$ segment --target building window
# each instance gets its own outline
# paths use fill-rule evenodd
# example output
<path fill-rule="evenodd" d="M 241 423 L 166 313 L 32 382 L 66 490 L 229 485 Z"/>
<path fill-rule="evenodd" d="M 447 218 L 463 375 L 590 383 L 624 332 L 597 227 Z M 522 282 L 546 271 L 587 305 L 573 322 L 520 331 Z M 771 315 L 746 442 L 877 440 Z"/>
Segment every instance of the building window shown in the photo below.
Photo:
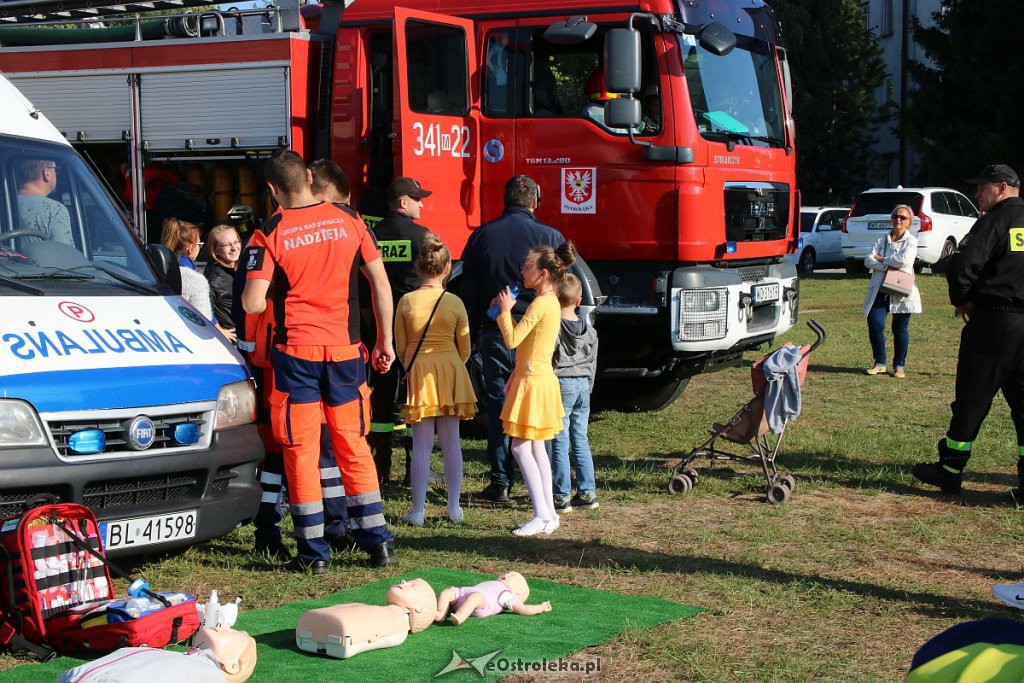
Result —
<path fill-rule="evenodd" d="M 863 14 L 864 24 L 864 28 L 866 32 L 870 32 L 871 29 L 870 24 L 870 4 L 868 0 L 863 0 L 860 4 L 861 10 Z"/>
<path fill-rule="evenodd" d="M 892 36 L 893 32 L 893 4 L 892 0 L 881 0 L 880 35 L 882 37 Z"/>

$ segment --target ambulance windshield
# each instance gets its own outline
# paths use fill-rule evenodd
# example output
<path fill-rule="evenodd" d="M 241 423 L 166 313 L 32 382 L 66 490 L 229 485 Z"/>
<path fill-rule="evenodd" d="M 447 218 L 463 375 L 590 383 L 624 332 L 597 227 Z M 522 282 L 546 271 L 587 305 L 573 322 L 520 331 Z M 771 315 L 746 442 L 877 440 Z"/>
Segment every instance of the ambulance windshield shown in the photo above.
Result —
<path fill-rule="evenodd" d="M 784 117 L 780 82 L 775 59 L 767 43 L 741 35 L 737 35 L 737 46 L 725 56 L 718 56 L 701 47 L 694 36 L 684 34 L 680 39 L 685 61 L 685 71 L 694 114 L 698 130 L 704 139 L 731 141 L 746 145 L 781 147 L 785 145 Z"/>
<path fill-rule="evenodd" d="M 110 196 L 76 152 L 64 145 L 0 136 L 0 290 L 4 295 L 69 293 L 106 295 L 163 292 L 141 248 Z"/>

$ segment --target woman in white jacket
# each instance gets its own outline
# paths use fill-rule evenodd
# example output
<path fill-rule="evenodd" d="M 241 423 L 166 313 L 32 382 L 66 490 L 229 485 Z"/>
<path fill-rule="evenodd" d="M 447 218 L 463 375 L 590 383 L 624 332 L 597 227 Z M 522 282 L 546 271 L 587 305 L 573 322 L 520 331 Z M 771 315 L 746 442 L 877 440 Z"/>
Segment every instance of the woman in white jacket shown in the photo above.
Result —
<path fill-rule="evenodd" d="M 888 269 L 896 269 L 912 275 L 917 252 L 917 239 L 909 232 L 914 214 L 909 206 L 901 204 L 894 208 L 891 214 L 892 227 L 891 232 L 877 240 L 870 254 L 865 257 L 865 265 L 872 273 L 863 304 L 863 312 L 867 317 L 868 329 L 875 365 L 866 371 L 870 375 L 884 374 L 886 370 L 886 344 L 884 327 L 887 314 L 892 313 L 892 329 L 894 340 L 894 352 L 893 375 L 898 378 L 905 378 L 905 365 L 909 342 L 909 322 L 911 313 L 922 313 L 921 296 L 915 281 L 911 294 L 903 296 L 882 292 L 881 287 Z"/>

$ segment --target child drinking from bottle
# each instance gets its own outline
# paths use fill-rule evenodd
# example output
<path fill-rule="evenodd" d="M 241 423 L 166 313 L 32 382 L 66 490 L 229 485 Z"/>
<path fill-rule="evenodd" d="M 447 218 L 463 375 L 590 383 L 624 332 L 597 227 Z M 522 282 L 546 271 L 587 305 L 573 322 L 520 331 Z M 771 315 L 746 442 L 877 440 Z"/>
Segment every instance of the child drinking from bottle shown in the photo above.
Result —
<path fill-rule="evenodd" d="M 500 310 L 497 323 L 507 346 L 516 350 L 515 368 L 508 382 L 506 399 L 500 416 L 505 434 L 512 437 L 512 453 L 522 473 L 533 504 L 534 517 L 512 532 L 518 536 L 531 536 L 541 533 L 551 534 L 560 524 L 554 508 L 551 467 L 544 443 L 562 429 L 564 413 L 559 382 L 552 368 L 552 359 L 561 326 L 561 309 L 556 293 L 556 288 L 577 258 L 573 242 L 567 241 L 556 249 L 546 245 L 532 248 L 521 269 L 524 287 L 534 290 L 536 297 L 518 324 L 514 323 L 510 313 L 514 300 L 508 287 L 499 293 L 497 299 Z"/>
<path fill-rule="evenodd" d="M 433 449 L 435 430 L 439 438 L 444 461 L 444 476 L 448 494 L 447 515 L 452 522 L 459 523 L 464 514 L 459 504 L 463 467 L 459 425 L 460 419 L 470 419 L 476 414 L 476 398 L 466 366 L 470 353 L 469 317 L 460 298 L 444 291 L 444 284 L 451 272 L 451 258 L 449 250 L 433 232 L 424 237 L 415 264 L 416 273 L 423 279 L 420 288 L 405 294 L 398 303 L 395 320 L 395 349 L 407 373 L 407 398 L 403 410 L 407 424 L 412 425 L 413 441 L 411 470 L 412 510 L 401 519 L 415 526 L 423 526 L 430 457 Z"/>

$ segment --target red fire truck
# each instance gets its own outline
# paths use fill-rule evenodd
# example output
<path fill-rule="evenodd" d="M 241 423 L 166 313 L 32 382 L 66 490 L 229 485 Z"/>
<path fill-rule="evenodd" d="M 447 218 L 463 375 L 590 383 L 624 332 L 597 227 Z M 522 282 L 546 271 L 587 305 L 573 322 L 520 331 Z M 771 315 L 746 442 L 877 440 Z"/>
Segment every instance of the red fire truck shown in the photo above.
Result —
<path fill-rule="evenodd" d="M 769 342 L 792 326 L 798 314 L 798 284 L 795 269 L 780 258 L 796 247 L 798 207 L 788 62 L 773 12 L 760 0 L 401 0 L 372 0 L 301 7 L 281 3 L 259 10 L 196 13 L 113 22 L 106 12 L 171 6 L 174 0 L 104 7 L 95 0 L 4 0 L 0 2 L 0 69 L 109 177 L 127 199 L 139 232 L 154 240 L 159 183 L 184 178 L 212 197 L 211 225 L 239 201 L 266 211 L 258 161 L 278 147 L 292 147 L 310 159 L 329 155 L 354 179 L 353 203 L 371 217 L 384 211 L 382 190 L 393 175 L 414 176 L 432 191 L 422 221 L 441 235 L 458 257 L 472 230 L 501 214 L 503 185 L 514 173 L 530 174 L 544 190 L 537 216 L 575 241 L 589 268 L 587 290 L 601 340 L 599 387 L 633 408 L 660 408 L 676 398 L 692 375 L 736 363 L 745 351 Z M 42 19 L 62 26 L 39 27 Z"/>

